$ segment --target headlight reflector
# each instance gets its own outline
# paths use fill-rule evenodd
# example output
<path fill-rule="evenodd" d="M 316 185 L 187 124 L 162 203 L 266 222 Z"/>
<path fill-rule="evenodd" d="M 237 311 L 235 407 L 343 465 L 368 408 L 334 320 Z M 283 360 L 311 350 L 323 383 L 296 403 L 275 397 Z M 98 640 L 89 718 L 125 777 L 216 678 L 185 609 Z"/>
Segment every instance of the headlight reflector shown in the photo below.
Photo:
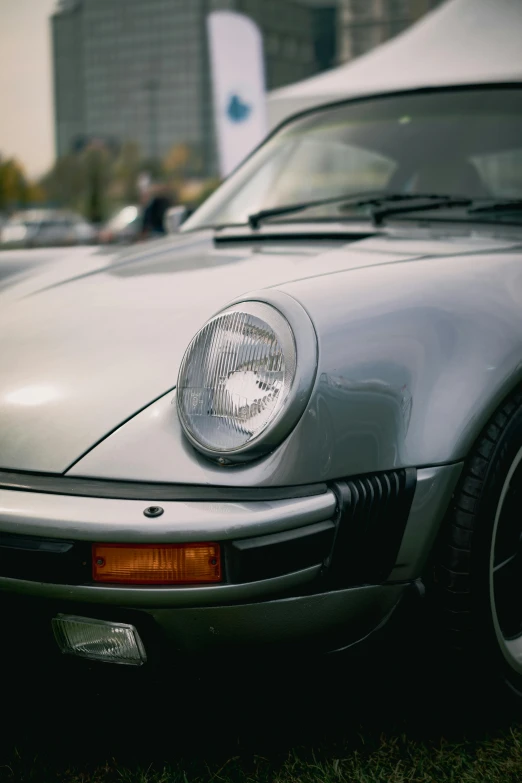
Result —
<path fill-rule="evenodd" d="M 243 451 L 260 438 L 278 419 L 284 408 L 296 378 L 297 362 L 297 350 L 293 332 L 286 318 L 272 306 L 261 302 L 244 302 L 227 309 L 210 320 L 193 339 L 184 357 L 178 380 L 178 409 L 181 423 L 188 437 L 198 446 L 212 453 L 233 453 Z"/>

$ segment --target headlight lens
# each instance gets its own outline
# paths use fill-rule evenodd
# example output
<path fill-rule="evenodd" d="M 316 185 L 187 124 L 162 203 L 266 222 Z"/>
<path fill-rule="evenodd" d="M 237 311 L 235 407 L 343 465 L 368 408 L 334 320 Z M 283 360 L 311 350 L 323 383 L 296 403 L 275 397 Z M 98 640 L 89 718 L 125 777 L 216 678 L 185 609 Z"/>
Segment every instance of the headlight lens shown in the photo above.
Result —
<path fill-rule="evenodd" d="M 187 435 L 198 446 L 212 453 L 232 454 L 249 448 L 277 421 L 285 406 L 296 377 L 297 353 L 294 335 L 288 321 L 272 306 L 259 302 L 246 302 L 229 308 L 210 320 L 193 339 L 184 357 L 178 380 L 178 409 L 181 423 Z"/>

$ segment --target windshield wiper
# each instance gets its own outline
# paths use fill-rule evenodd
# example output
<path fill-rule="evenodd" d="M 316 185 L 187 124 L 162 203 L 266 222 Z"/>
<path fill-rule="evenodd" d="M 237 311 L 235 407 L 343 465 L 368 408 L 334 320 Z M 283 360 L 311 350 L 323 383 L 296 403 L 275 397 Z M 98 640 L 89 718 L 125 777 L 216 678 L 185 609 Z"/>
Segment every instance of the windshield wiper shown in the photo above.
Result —
<path fill-rule="evenodd" d="M 488 203 L 472 207 L 467 211 L 472 214 L 481 213 L 488 213 L 518 211 L 522 210 L 522 199 L 518 198 L 514 198 L 512 199 L 505 199 L 494 201 L 488 201 Z"/>
<path fill-rule="evenodd" d="M 257 229 L 262 221 L 271 217 L 280 216 L 306 210 L 306 209 L 330 204 L 335 204 L 341 202 L 351 202 L 354 198 L 357 202 L 361 199 L 366 196 L 365 203 L 367 198 L 371 197 L 372 199 L 385 197 L 382 191 L 374 194 L 370 193 L 349 194 L 290 204 L 261 210 L 248 216 L 248 222 L 252 229 Z"/>
<path fill-rule="evenodd" d="M 427 211 L 438 209 L 458 207 L 465 207 L 472 204 L 472 199 L 464 197 L 440 196 L 430 196 L 428 197 L 419 197 L 421 203 L 417 204 L 409 204 L 402 206 L 393 206 L 380 208 L 372 211 L 371 215 L 374 226 L 381 226 L 385 217 L 405 213 Z M 431 201 L 422 201 L 427 198 L 434 200 Z"/>
<path fill-rule="evenodd" d="M 257 229 L 262 221 L 269 218 L 290 214 L 325 205 L 340 203 L 342 207 L 377 207 L 371 214 L 372 220 L 375 225 L 380 225 L 386 215 L 399 212 L 416 211 L 432 209 L 442 206 L 466 206 L 471 204 L 471 199 L 458 198 L 442 194 L 386 193 L 381 191 L 374 194 L 370 192 L 325 198 L 311 201 L 292 204 L 261 210 L 248 216 L 248 222 L 252 229 Z M 419 201 L 423 203 L 416 205 L 409 204 L 404 207 L 386 206 L 391 203 L 404 201 Z"/>

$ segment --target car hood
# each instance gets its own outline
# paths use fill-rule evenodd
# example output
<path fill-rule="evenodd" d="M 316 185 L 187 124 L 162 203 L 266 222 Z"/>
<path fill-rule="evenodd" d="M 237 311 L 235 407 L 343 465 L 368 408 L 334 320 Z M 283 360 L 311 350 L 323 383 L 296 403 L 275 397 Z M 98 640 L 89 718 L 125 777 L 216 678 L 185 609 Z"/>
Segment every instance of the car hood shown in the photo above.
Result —
<path fill-rule="evenodd" d="M 289 240 L 283 237 L 261 242 L 215 242 L 209 231 L 158 241 L 122 255 L 69 253 L 68 260 L 46 265 L 38 273 L 11 278 L 12 284 L 0 287 L 0 468 L 61 474 L 122 423 L 174 387 L 182 356 L 193 335 L 215 312 L 243 293 L 300 279 L 381 264 L 397 263 L 440 255 L 501 250 L 513 244 L 500 240 L 480 238 L 404 238 L 386 235 L 363 238 Z"/>

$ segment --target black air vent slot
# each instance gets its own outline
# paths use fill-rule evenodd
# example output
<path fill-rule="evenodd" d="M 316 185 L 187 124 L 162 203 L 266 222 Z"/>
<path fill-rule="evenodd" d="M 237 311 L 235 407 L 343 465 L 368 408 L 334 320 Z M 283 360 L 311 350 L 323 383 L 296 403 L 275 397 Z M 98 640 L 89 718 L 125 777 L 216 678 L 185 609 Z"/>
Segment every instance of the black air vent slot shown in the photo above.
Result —
<path fill-rule="evenodd" d="M 332 487 L 339 501 L 339 528 L 335 544 L 331 571 L 332 577 L 337 587 L 349 584 L 373 584 L 385 581 L 395 564 L 408 518 L 416 484 L 416 469 L 402 469 L 383 473 L 370 475 L 337 482 Z"/>

